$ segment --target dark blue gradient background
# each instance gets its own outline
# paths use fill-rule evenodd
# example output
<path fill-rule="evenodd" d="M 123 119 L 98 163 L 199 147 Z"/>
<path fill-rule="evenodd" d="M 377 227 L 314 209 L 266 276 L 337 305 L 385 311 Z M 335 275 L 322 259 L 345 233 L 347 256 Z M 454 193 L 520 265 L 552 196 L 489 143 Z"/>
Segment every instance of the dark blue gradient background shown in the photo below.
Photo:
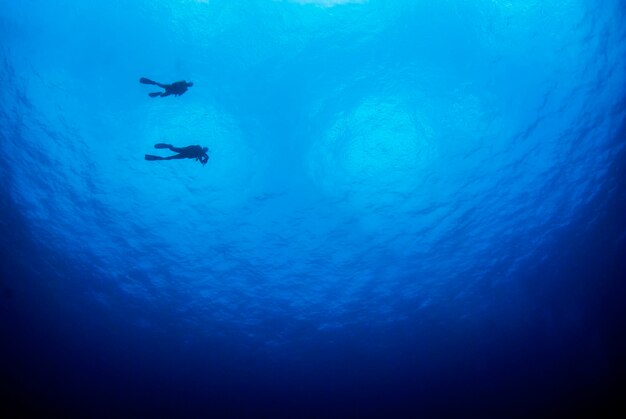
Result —
<path fill-rule="evenodd" d="M 626 289 L 626 29 L 623 2 L 571 0 L 561 2 L 478 0 L 459 2 L 312 0 L 38 1 L 0 1 L 0 142 L 4 156 L 0 162 L 0 409 L 21 417 L 380 417 L 607 417 L 609 408 L 624 408 Z M 145 162 L 142 157 L 158 142 L 207 145 L 212 157 L 205 168 L 192 161 Z M 161 81 L 193 80 L 196 85 L 180 98 L 149 99 L 141 75 Z"/>

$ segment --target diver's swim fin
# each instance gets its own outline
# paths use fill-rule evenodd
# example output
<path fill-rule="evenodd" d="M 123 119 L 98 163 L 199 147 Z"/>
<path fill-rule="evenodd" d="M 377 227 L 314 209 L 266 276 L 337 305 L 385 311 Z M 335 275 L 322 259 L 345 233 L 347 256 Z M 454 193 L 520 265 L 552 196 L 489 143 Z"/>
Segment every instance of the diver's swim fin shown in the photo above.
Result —
<path fill-rule="evenodd" d="M 145 160 L 150 161 L 162 160 L 163 159 L 162 157 L 146 154 L 145 156 Z"/>
<path fill-rule="evenodd" d="M 140 79 L 140 83 L 145 84 L 156 85 L 157 83 L 151 80 L 144 77 L 141 77 Z"/>
<path fill-rule="evenodd" d="M 153 98 L 156 97 L 158 97 L 162 95 L 162 92 L 152 92 L 154 93 L 149 93 L 149 96 Z"/>
<path fill-rule="evenodd" d="M 156 149 L 168 149 L 172 147 L 172 145 L 171 144 L 159 143 L 158 143 L 154 145 L 155 150 Z"/>

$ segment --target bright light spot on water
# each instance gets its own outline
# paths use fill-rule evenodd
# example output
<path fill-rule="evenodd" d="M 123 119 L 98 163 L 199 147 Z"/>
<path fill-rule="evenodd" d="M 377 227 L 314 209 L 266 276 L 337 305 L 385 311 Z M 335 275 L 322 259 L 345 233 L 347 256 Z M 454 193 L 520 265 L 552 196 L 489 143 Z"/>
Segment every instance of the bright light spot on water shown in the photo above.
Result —
<path fill-rule="evenodd" d="M 421 170 L 437 154 L 433 140 L 435 134 L 428 121 L 418 110 L 412 109 L 399 98 L 369 98 L 347 112 L 338 116 L 325 135 L 317 144 L 311 152 L 310 170 L 322 189 L 330 195 L 355 194 L 359 196 L 358 201 L 379 200 L 384 197 L 410 192 L 414 187 Z"/>

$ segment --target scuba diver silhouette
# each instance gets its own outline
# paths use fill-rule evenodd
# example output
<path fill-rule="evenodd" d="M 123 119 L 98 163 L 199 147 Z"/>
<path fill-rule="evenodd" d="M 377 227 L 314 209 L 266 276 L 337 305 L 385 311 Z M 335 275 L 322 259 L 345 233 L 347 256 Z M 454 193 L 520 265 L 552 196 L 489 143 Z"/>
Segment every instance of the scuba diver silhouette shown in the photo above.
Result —
<path fill-rule="evenodd" d="M 155 85 L 164 89 L 164 92 L 157 92 L 149 93 L 149 97 L 165 97 L 171 95 L 179 96 L 183 94 L 187 91 L 189 87 L 193 86 L 193 82 L 179 81 L 175 82 L 171 84 L 161 84 L 146 78 L 140 78 L 140 83 L 145 84 L 151 85 Z"/>
<path fill-rule="evenodd" d="M 199 145 L 192 145 L 181 148 L 175 147 L 170 144 L 159 143 L 154 145 L 154 148 L 159 149 L 168 149 L 178 154 L 166 157 L 163 157 L 146 154 L 145 156 L 145 160 L 150 161 L 164 160 L 181 159 L 189 158 L 190 159 L 194 158 L 204 166 L 208 162 L 209 158 L 207 153 L 208 149 L 207 147 L 202 147 Z"/>

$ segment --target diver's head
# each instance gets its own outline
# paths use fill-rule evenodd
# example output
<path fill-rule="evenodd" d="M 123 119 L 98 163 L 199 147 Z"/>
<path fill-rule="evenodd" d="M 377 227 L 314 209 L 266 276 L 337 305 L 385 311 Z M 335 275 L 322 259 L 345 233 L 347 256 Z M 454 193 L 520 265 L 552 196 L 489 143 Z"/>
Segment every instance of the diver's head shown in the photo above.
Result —
<path fill-rule="evenodd" d="M 193 86 L 193 82 L 189 81 L 188 83 L 187 81 L 187 86 L 189 87 Z"/>
<path fill-rule="evenodd" d="M 208 151 L 208 147 L 203 147 L 202 149 L 204 153 L 207 153 Z"/>

